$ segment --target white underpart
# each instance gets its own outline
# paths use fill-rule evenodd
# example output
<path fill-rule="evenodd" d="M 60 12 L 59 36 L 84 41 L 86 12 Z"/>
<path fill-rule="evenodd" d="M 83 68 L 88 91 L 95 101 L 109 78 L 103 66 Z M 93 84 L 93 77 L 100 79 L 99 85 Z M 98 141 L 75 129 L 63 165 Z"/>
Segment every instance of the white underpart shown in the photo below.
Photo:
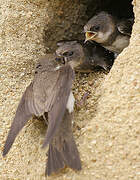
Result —
<path fill-rule="evenodd" d="M 59 70 L 61 67 L 59 64 L 56 68 L 54 68 L 55 71 Z"/>
<path fill-rule="evenodd" d="M 74 109 L 75 98 L 74 97 L 72 91 L 71 91 L 69 96 L 66 108 L 68 109 L 69 113 L 72 113 Z"/>

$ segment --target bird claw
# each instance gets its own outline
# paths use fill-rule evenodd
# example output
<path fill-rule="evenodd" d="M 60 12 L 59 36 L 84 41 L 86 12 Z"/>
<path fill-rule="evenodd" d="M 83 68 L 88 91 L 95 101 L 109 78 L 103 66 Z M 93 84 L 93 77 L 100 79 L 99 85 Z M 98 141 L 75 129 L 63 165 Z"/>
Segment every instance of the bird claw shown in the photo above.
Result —
<path fill-rule="evenodd" d="M 79 109 L 80 108 L 85 105 L 86 102 L 89 95 L 89 92 L 88 92 L 84 93 L 84 94 L 81 99 L 82 100 L 77 101 L 79 100 L 76 100 L 76 105 Z"/>

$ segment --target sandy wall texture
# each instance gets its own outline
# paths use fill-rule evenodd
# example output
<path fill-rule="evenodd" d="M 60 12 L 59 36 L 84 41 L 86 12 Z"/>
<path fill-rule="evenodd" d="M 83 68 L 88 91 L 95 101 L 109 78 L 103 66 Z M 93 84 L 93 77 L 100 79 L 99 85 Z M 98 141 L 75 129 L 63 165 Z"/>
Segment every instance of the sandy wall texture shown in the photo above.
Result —
<path fill-rule="evenodd" d="M 133 0 L 135 18 L 135 22 L 129 47 L 125 49 L 117 58 L 109 74 L 102 72 L 93 72 L 88 75 L 84 74 L 77 74 L 74 90 L 76 99 L 80 99 L 85 92 L 89 91 L 89 97 L 85 105 L 80 109 L 75 110 L 74 134 L 81 157 L 83 170 L 77 173 L 68 168 L 55 175 L 47 179 L 66 180 L 140 180 L 140 87 L 140 0 Z M 54 1 L 40 0 L 19 0 L 0 0 L 0 175 L 0 179 L 5 180 L 45 180 L 44 172 L 46 163 L 46 150 L 41 149 L 46 129 L 45 125 L 41 120 L 35 119 L 30 120 L 20 133 L 13 145 L 8 155 L 4 159 L 1 155 L 1 152 L 19 101 L 23 92 L 32 79 L 34 66 L 39 57 L 45 54 L 46 50 L 52 45 L 53 49 L 56 40 L 51 33 L 49 37 L 50 39 L 47 45 L 47 38 L 44 43 L 44 26 L 47 33 L 50 27 L 54 28 L 52 24 L 52 19 L 57 16 L 51 7 Z M 78 11 L 74 3 L 73 8 L 75 24 L 77 21 L 75 14 L 85 12 L 84 4 Z M 64 25 L 70 25 L 65 20 Z M 59 37 L 63 36 L 61 30 Z M 65 1 L 67 7 L 68 1 Z"/>

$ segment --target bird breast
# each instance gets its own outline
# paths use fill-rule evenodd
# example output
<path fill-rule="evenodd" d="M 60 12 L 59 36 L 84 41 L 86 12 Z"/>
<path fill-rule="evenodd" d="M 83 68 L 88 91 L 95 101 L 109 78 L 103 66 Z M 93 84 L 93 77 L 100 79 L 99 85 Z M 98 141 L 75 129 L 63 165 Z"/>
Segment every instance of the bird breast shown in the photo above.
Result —
<path fill-rule="evenodd" d="M 69 113 L 72 113 L 74 109 L 75 98 L 74 97 L 72 91 L 71 91 L 69 96 L 66 108 L 68 109 Z"/>

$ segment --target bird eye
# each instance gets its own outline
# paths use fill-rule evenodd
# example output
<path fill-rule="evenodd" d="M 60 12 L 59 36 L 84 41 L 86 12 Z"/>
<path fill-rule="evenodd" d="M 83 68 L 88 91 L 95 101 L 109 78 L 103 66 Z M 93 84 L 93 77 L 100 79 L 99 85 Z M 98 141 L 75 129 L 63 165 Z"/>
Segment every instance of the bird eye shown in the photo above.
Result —
<path fill-rule="evenodd" d="M 37 68 L 41 67 L 41 64 L 39 64 L 35 67 Z"/>
<path fill-rule="evenodd" d="M 72 56 L 73 55 L 73 51 L 66 51 L 68 52 L 64 52 L 63 55 L 64 56 L 69 57 L 67 56 Z"/>
<path fill-rule="evenodd" d="M 95 32 L 99 30 L 100 28 L 101 27 L 97 25 L 90 28 L 91 31 L 95 31 Z"/>

